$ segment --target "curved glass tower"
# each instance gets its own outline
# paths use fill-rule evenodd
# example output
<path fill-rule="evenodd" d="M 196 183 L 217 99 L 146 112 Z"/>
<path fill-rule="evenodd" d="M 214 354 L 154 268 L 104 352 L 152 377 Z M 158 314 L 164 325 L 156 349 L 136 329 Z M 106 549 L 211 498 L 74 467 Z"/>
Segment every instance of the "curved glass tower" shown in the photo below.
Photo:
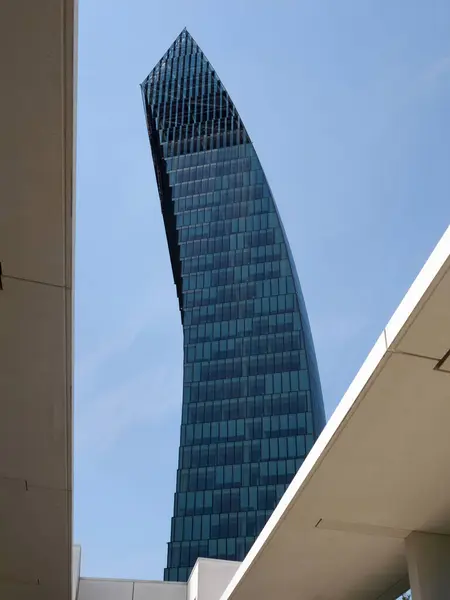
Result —
<path fill-rule="evenodd" d="M 293 259 L 268 183 L 247 132 L 232 101 L 208 60 L 185 28 L 142 84 L 148 131 L 183 328 L 184 340 L 184 378 L 181 433 L 176 489 L 165 580 L 186 581 L 198 556 L 242 561 L 325 424 L 321 387 L 309 323 Z"/>

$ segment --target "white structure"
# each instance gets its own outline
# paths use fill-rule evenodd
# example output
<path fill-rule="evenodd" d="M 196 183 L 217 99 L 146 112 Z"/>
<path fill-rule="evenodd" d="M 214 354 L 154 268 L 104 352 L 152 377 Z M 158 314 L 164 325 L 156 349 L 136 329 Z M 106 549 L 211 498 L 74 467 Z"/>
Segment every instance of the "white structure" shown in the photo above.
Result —
<path fill-rule="evenodd" d="M 450 596 L 449 538 L 450 532 L 450 444 L 448 440 L 450 415 L 450 227 L 446 232 L 380 337 L 270 519 L 223 595 L 222 600 L 272 599 L 282 589 L 284 600 L 326 600 L 393 599 L 408 588 L 408 568 L 414 600 L 435 600 Z M 434 592 L 447 588 L 444 597 Z"/>
<path fill-rule="evenodd" d="M 84 578 L 80 578 L 77 588 L 77 600 L 197 600 L 204 598 L 210 600 L 219 600 L 226 587 L 236 572 L 240 564 L 239 562 L 204 559 L 198 559 L 187 583 L 181 583 L 154 581 L 138 581 Z M 74 573 L 78 567 L 74 565 Z"/>
<path fill-rule="evenodd" d="M 80 548 L 72 548 L 72 262 L 75 53 L 75 0 L 3 0 L 0 4 L 0 28 L 3 92 L 0 98 L 2 178 L 0 210 L 0 600 L 270 600 L 282 595 L 283 600 L 389 600 L 412 585 L 414 600 L 440 600 L 450 597 L 450 447 L 448 436 L 450 417 L 450 232 L 449 228 L 382 334 L 243 564 L 199 559 L 188 584 L 80 579 Z"/>

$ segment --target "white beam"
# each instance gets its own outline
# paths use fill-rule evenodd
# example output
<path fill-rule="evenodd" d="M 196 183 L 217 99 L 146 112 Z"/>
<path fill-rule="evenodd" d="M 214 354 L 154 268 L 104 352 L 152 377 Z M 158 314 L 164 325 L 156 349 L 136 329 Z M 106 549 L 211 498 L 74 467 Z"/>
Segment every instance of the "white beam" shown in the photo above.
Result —
<path fill-rule="evenodd" d="M 447 476 L 450 468 L 450 447 L 448 439 L 450 373 L 446 359 L 450 344 L 450 229 L 449 227 L 387 326 L 269 520 L 222 596 L 222 600 L 246 600 L 251 597 L 269 600 L 282 590 L 284 600 L 375 600 L 395 598 L 407 588 L 408 569 L 404 541 L 414 530 L 450 535 L 450 483 Z"/>

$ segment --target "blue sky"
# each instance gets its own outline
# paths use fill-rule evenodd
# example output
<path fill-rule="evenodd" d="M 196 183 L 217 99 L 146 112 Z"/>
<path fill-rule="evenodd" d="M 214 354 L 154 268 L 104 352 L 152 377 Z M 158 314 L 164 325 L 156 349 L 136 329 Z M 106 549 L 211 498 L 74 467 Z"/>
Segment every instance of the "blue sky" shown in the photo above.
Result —
<path fill-rule="evenodd" d="M 165 561 L 175 481 L 181 408 L 182 333 L 147 136 L 139 85 L 185 25 L 216 69 L 234 101 L 255 144 L 285 224 L 306 299 L 317 352 L 327 413 L 331 414 L 386 323 L 448 224 L 450 200 L 450 3 L 446 0 L 237 0 L 218 3 L 210 0 L 157 2 L 149 0 L 79 0 L 79 44 L 76 277 L 75 418 L 75 540 L 83 546 L 83 574 L 87 576 L 161 579 Z"/>

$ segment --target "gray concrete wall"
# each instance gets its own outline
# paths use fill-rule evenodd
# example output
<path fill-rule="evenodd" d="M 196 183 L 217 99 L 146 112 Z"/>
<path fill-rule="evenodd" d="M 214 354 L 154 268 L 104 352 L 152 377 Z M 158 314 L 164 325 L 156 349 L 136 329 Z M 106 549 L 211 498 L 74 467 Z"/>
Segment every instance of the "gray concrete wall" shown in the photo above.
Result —
<path fill-rule="evenodd" d="M 182 583 L 151 581 L 142 581 L 81 578 L 79 580 L 77 600 L 219 600 L 221 596 L 240 564 L 239 562 L 205 559 L 198 559 L 188 583 Z"/>
<path fill-rule="evenodd" d="M 186 600 L 186 595 L 187 585 L 183 583 L 161 582 L 155 582 L 116 580 L 108 580 L 81 578 L 79 584 L 78 600 Z"/>

